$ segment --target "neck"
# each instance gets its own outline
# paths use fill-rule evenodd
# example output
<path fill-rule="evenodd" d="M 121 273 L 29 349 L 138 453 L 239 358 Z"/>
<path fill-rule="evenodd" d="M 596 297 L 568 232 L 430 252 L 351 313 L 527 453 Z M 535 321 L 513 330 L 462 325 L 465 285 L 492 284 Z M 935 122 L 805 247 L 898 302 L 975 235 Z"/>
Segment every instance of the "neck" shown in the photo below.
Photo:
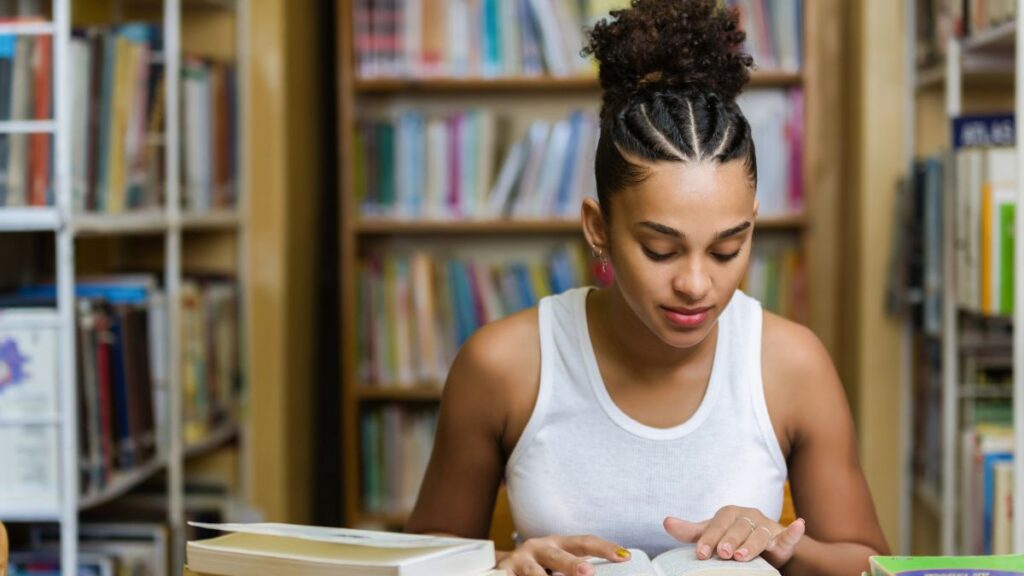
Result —
<path fill-rule="evenodd" d="M 716 322 L 710 333 L 698 345 L 687 348 L 676 348 L 665 343 L 643 323 L 629 306 L 616 284 L 607 288 L 594 291 L 588 299 L 587 313 L 595 337 L 606 344 L 602 349 L 630 372 L 638 374 L 649 373 L 661 373 L 682 368 L 713 353 L 717 339 L 718 326 Z"/>

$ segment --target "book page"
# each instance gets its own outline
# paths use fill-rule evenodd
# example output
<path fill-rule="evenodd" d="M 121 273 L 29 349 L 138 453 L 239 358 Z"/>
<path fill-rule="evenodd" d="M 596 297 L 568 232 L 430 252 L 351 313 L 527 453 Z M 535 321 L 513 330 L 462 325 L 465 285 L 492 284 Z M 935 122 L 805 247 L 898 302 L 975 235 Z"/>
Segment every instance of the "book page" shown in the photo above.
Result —
<path fill-rule="evenodd" d="M 655 558 L 653 563 L 658 569 L 661 576 L 676 576 L 705 574 L 719 576 L 727 576 L 731 575 L 742 576 L 776 576 L 780 573 L 760 556 L 748 562 L 740 562 L 732 560 L 722 560 L 714 556 L 707 560 L 697 560 L 694 545 L 687 545 L 666 552 Z"/>
<path fill-rule="evenodd" d="M 631 549 L 631 558 L 629 562 L 621 563 L 612 562 L 604 559 L 594 558 L 589 561 L 596 567 L 595 576 L 659 576 L 650 559 L 642 550 L 635 549 Z"/>
<path fill-rule="evenodd" d="M 232 524 L 217 524 L 190 522 L 192 526 L 218 531 L 283 537 L 322 542 L 381 548 L 431 548 L 462 547 L 476 545 L 484 541 L 452 537 L 446 537 L 330 527 L 322 527 L 272 523 Z"/>

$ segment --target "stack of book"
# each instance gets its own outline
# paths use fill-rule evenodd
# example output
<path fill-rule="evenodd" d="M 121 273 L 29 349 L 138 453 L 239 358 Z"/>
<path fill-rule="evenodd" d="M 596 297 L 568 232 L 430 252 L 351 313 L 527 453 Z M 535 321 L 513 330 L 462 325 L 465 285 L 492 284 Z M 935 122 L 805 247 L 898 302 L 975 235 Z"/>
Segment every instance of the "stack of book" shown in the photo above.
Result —
<path fill-rule="evenodd" d="M 112 523 L 108 524 L 83 523 L 79 527 L 79 558 L 77 574 L 93 576 L 116 576 L 120 574 L 133 574 L 151 576 L 167 576 L 169 572 L 169 551 L 167 528 L 159 524 Z M 11 576 L 30 576 L 55 575 L 60 573 L 59 528 L 48 525 L 31 527 L 28 551 L 14 551 L 11 555 Z"/>

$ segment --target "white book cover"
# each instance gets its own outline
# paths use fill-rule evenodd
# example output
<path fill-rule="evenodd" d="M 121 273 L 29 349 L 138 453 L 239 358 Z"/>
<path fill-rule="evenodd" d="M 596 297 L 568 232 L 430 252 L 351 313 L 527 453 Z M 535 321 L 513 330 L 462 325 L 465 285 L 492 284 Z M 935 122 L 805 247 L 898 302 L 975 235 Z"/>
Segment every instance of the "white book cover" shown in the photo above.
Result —
<path fill-rule="evenodd" d="M 446 215 L 446 202 L 448 191 L 448 131 L 445 120 L 438 118 L 431 118 L 427 124 L 426 169 L 425 182 L 424 213 L 429 218 L 438 218 Z"/>
<path fill-rule="evenodd" d="M 59 417 L 58 356 L 58 332 L 59 320 L 55 310 L 46 308 L 27 309 L 0 309 L 0 419 L 24 417 Z"/>
<path fill-rule="evenodd" d="M 569 119 L 563 119 L 555 124 L 551 134 L 536 189 L 536 194 L 531 204 L 527 209 L 527 215 L 534 218 L 551 217 L 554 207 L 571 135 L 572 127 Z"/>
<path fill-rule="evenodd" d="M 557 0 L 529 0 L 529 4 L 534 21 L 538 30 L 545 64 L 549 73 L 554 76 L 566 76 L 570 74 L 572 68 L 566 58 L 561 26 L 552 2 Z"/>
<path fill-rule="evenodd" d="M 71 180 L 72 208 L 76 211 L 85 211 L 88 183 L 88 167 L 89 149 L 88 142 L 89 130 L 90 90 L 91 52 L 89 40 L 82 38 L 72 38 L 71 42 L 73 63 L 72 70 L 72 157 Z"/>
<path fill-rule="evenodd" d="M 472 191 L 476 195 L 472 217 L 481 217 L 486 216 L 488 191 L 494 182 L 494 176 L 496 129 L 496 120 L 494 114 L 489 110 L 480 110 L 477 116 L 478 122 L 478 141 L 476 147 L 476 157 L 475 184 Z"/>
<path fill-rule="evenodd" d="M 787 200 L 789 188 L 789 144 L 785 131 L 785 124 L 788 116 L 789 104 L 786 92 L 782 90 L 755 90 L 741 95 L 738 99 L 738 103 L 749 123 L 752 131 L 757 159 L 758 176 L 757 195 L 760 202 L 760 215 L 765 216 L 784 214 L 787 210 Z"/>
<path fill-rule="evenodd" d="M 0 425 L 0 465 L 0 516 L 6 511 L 22 511 L 28 513 L 55 512 L 60 503 L 59 425 Z"/>

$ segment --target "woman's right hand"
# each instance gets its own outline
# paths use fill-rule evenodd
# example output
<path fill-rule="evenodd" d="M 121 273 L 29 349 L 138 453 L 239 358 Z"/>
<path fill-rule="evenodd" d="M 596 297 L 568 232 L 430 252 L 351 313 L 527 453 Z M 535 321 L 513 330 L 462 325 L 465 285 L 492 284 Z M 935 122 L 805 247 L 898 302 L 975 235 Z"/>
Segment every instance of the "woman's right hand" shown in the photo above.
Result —
<path fill-rule="evenodd" d="M 499 562 L 496 568 L 506 570 L 509 576 L 546 576 L 548 570 L 561 573 L 567 576 L 592 576 L 595 572 L 594 566 L 587 561 L 587 557 L 603 558 L 612 562 L 624 562 L 630 559 L 629 551 L 617 545 L 592 535 L 581 536 L 551 536 L 528 539 L 513 551 L 499 555 Z"/>

